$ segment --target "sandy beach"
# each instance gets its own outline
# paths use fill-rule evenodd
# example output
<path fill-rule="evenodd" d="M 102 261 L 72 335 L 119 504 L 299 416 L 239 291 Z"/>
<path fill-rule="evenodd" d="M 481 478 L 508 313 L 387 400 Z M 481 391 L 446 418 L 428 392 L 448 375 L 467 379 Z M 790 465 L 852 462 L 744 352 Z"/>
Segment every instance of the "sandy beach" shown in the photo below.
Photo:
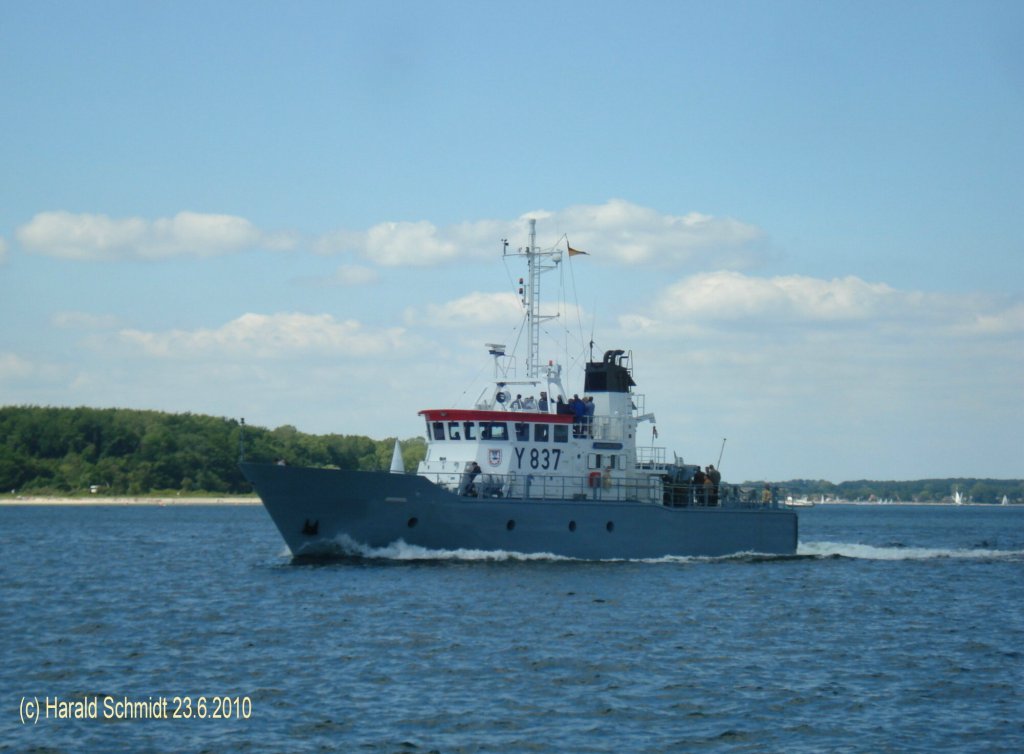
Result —
<path fill-rule="evenodd" d="M 154 506 L 207 505 L 260 505 L 259 497 L 248 496 L 196 497 L 181 495 L 154 497 L 115 497 L 92 495 L 87 497 L 12 496 L 0 498 L 0 506 L 23 505 L 61 505 Z"/>

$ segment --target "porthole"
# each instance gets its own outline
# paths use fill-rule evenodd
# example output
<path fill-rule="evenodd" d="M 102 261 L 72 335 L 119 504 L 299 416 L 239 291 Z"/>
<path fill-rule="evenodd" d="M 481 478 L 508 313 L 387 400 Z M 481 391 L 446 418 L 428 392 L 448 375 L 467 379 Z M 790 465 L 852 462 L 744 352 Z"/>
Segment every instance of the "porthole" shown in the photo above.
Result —
<path fill-rule="evenodd" d="M 408 520 L 407 524 L 408 528 L 414 528 L 418 523 L 418 519 L 415 517 L 413 517 Z"/>
<path fill-rule="evenodd" d="M 514 530 L 516 524 L 515 520 L 509 520 L 506 525 L 507 530 L 510 531 Z"/>
<path fill-rule="evenodd" d="M 576 528 L 576 522 L 573 520 L 571 520 L 568 525 L 568 528 L 570 532 L 575 532 Z"/>
<path fill-rule="evenodd" d="M 614 522 L 610 521 L 609 520 L 606 524 L 606 531 L 610 533 L 614 530 Z"/>

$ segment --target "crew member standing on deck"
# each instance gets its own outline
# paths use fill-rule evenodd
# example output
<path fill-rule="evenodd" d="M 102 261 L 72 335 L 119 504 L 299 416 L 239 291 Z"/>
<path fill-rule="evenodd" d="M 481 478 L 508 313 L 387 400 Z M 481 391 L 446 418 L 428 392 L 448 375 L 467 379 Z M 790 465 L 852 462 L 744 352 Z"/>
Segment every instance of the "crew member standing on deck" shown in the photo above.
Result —
<path fill-rule="evenodd" d="M 709 465 L 708 468 L 707 475 L 710 480 L 712 485 L 711 496 L 711 505 L 718 505 L 719 499 L 719 490 L 721 478 L 721 474 L 713 465 Z"/>
<path fill-rule="evenodd" d="M 698 467 L 692 479 L 692 485 L 695 505 L 706 505 L 706 500 L 704 497 L 704 485 L 706 478 L 704 472 Z"/>
<path fill-rule="evenodd" d="M 477 485 L 478 479 L 482 472 L 481 468 L 475 460 L 468 464 L 462 478 L 459 494 L 465 496 L 477 496 L 478 492 Z"/>
<path fill-rule="evenodd" d="M 582 431 L 585 420 L 585 405 L 576 393 L 569 404 L 574 416 L 574 436 L 579 437 L 583 435 Z"/>

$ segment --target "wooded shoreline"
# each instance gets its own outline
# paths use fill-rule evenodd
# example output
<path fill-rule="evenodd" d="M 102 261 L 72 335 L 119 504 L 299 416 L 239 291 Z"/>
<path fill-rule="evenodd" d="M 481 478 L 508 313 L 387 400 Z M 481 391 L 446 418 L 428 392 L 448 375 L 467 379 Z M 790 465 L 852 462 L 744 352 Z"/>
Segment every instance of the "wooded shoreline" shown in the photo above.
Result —
<path fill-rule="evenodd" d="M 8 496 L 0 497 L 0 506 L 159 506 L 244 505 L 260 505 L 259 497 L 252 496 L 220 496 L 214 497 L 192 496 L 166 496 L 154 497 L 138 496 L 116 497 L 91 495 L 87 497 L 37 496 Z"/>

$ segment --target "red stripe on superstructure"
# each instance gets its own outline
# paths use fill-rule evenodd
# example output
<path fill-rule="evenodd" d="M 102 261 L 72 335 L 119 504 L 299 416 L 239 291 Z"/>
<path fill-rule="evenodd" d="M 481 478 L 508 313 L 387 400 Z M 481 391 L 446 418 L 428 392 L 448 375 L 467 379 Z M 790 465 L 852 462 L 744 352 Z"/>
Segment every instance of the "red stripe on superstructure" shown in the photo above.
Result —
<path fill-rule="evenodd" d="M 466 409 L 433 409 L 417 412 L 428 420 L 433 421 L 504 421 L 543 423 L 561 423 L 570 424 L 574 422 L 574 416 L 561 414 L 550 414 L 535 412 L 490 411 Z"/>

